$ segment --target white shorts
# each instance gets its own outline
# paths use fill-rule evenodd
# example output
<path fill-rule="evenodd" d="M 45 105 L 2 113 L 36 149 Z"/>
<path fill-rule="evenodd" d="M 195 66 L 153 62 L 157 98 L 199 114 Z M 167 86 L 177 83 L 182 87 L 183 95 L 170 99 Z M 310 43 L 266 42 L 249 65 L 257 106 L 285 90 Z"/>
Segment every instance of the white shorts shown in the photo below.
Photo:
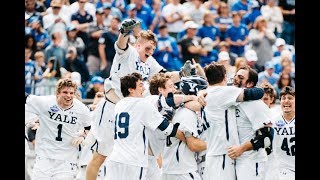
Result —
<path fill-rule="evenodd" d="M 206 165 L 204 171 L 204 179 L 202 180 L 236 180 L 235 163 L 235 161 L 231 159 L 228 155 L 224 154 L 226 155 L 210 156 L 206 156 L 206 160 L 205 163 Z"/>
<path fill-rule="evenodd" d="M 33 180 L 46 180 L 50 179 L 59 180 L 74 180 L 77 174 L 78 170 L 77 163 L 70 162 L 62 160 L 51 159 L 37 156 L 35 162 L 33 170 L 32 179 Z"/>
<path fill-rule="evenodd" d="M 90 140 L 88 140 L 88 145 L 89 143 L 92 147 L 90 148 L 92 149 L 100 154 L 104 156 L 110 156 L 111 153 L 113 148 L 114 142 L 114 131 L 107 123 L 109 122 L 105 122 L 100 124 L 100 126 L 95 125 L 94 124 L 95 128 L 92 128 L 92 132 L 90 131 L 86 139 L 87 141 L 87 138 L 90 138 Z"/>
<path fill-rule="evenodd" d="M 111 128 L 105 127 L 102 125 L 93 130 L 97 132 L 89 132 L 86 139 L 87 143 L 85 144 L 91 146 L 90 149 L 95 151 L 104 156 L 110 156 L 111 153 L 113 148 L 114 139 L 114 132 L 109 129 Z"/>
<path fill-rule="evenodd" d="M 100 168 L 96 180 L 105 180 L 106 172 L 106 167 L 104 163 L 103 163 Z M 87 166 L 84 166 L 80 167 L 76 180 L 86 180 L 86 170 Z"/>
<path fill-rule="evenodd" d="M 161 170 L 158 166 L 157 161 L 157 157 L 149 155 L 148 156 L 148 165 L 146 175 L 146 179 L 149 180 L 161 180 Z"/>
<path fill-rule="evenodd" d="M 278 169 L 274 169 L 274 172 L 270 174 L 266 174 L 266 178 L 264 179 L 269 180 L 295 180 L 295 172 L 291 170 L 284 168 L 276 168 Z"/>
<path fill-rule="evenodd" d="M 265 171 L 264 173 L 265 167 L 265 162 L 255 162 L 254 160 L 247 158 L 246 159 L 236 160 L 236 172 L 237 180 L 262 180 L 264 179 Z"/>
<path fill-rule="evenodd" d="M 162 180 L 202 180 L 198 172 L 199 171 L 194 171 L 196 172 L 192 172 L 184 174 L 162 174 Z"/>
<path fill-rule="evenodd" d="M 106 170 L 107 172 L 106 176 L 106 180 L 146 180 L 146 168 L 135 166 L 125 164 L 112 161 L 107 161 L 107 166 Z"/>
<path fill-rule="evenodd" d="M 206 155 L 204 155 L 197 158 L 197 165 L 199 174 L 202 180 L 204 177 L 205 162 Z"/>

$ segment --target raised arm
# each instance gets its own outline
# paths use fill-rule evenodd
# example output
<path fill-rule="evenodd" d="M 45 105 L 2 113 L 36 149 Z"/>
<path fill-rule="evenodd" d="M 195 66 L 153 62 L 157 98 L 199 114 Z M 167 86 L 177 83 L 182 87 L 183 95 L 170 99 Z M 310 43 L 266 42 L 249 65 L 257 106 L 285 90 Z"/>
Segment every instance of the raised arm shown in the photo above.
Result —
<path fill-rule="evenodd" d="M 116 41 L 117 46 L 121 49 L 126 49 L 128 45 L 128 42 L 129 36 L 128 36 L 132 31 L 135 27 L 140 26 L 141 22 L 133 19 L 124 19 L 126 20 L 122 21 L 119 31 L 120 31 L 117 42 Z"/>

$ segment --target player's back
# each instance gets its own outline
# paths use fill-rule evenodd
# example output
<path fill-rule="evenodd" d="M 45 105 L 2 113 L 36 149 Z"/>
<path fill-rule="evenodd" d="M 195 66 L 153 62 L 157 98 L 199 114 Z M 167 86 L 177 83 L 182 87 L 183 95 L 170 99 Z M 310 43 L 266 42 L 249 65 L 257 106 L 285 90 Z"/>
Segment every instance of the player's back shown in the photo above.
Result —
<path fill-rule="evenodd" d="M 126 97 L 118 102 L 115 107 L 115 128 L 114 143 L 114 147 L 109 159 L 116 162 L 137 166 L 147 167 L 148 157 L 148 152 L 147 148 L 148 142 L 148 137 L 146 136 L 145 129 L 150 127 L 153 131 L 159 126 L 162 121 L 162 117 L 161 115 L 150 102 L 146 101 L 144 98 Z"/>
<path fill-rule="evenodd" d="M 239 136 L 240 144 L 242 144 L 249 141 L 255 137 L 255 134 L 258 129 L 262 128 L 267 124 L 271 123 L 271 118 L 272 118 L 270 109 L 269 108 L 262 100 L 254 100 L 256 101 L 242 102 L 237 106 L 236 107 L 236 119 L 238 131 Z M 254 159 L 258 162 L 261 161 L 265 161 L 267 160 L 267 156 L 266 152 L 264 148 L 260 148 L 258 151 L 252 150 L 244 152 L 238 159 L 246 158 L 251 157 L 249 158 Z"/>
<path fill-rule="evenodd" d="M 232 86 L 211 86 L 207 89 L 207 93 L 206 100 L 207 104 L 204 109 L 206 116 L 206 118 L 210 125 L 208 132 L 207 156 L 222 155 L 227 153 L 227 147 L 231 145 L 237 144 L 238 140 L 238 136 L 236 136 L 235 108 L 230 108 L 238 103 L 235 102 L 237 98 L 242 91 L 242 89 Z"/>
<path fill-rule="evenodd" d="M 195 156 L 196 156 L 195 152 L 192 152 L 189 148 L 186 143 L 175 137 L 170 137 L 170 142 L 173 144 L 165 146 L 163 156 L 163 173 L 168 174 L 185 174 L 191 172 L 197 171 L 197 165 Z M 195 137 L 199 138 L 197 125 L 198 123 L 198 118 L 195 112 L 190 110 L 186 108 L 178 108 L 173 118 L 172 123 L 180 123 L 179 129 L 183 131 L 187 131 Z"/>
<path fill-rule="evenodd" d="M 279 163 L 279 167 L 281 167 L 289 169 L 295 171 L 295 118 L 289 122 L 288 122 L 284 119 L 282 115 L 277 115 L 273 120 L 274 135 L 273 144 L 273 150 L 274 157 Z"/>

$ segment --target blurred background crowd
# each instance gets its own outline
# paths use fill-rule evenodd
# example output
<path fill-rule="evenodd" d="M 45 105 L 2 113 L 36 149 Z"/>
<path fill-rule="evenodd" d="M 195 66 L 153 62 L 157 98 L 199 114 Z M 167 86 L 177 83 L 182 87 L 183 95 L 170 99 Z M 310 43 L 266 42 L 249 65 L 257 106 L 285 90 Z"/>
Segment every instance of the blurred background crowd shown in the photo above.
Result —
<path fill-rule="evenodd" d="M 153 57 L 165 68 L 169 71 L 179 70 L 187 60 L 193 59 L 203 67 L 212 62 L 221 62 L 226 66 L 228 79 L 231 83 L 237 69 L 242 65 L 248 64 L 259 73 L 258 85 L 264 82 L 269 82 L 275 89 L 278 97 L 283 86 L 295 86 L 295 0 L 153 0 L 25 0 L 25 91 L 30 94 L 43 95 L 54 94 L 56 81 L 62 78 L 70 77 L 78 83 L 79 89 L 79 96 L 83 99 L 93 99 L 97 92 L 104 92 L 103 85 L 105 78 L 109 77 L 112 63 L 115 53 L 114 44 L 117 39 L 119 26 L 124 19 L 129 18 L 141 21 L 141 28 L 130 34 L 130 44 L 134 45 L 139 31 L 149 29 L 153 31 L 158 36 L 158 43 Z"/>

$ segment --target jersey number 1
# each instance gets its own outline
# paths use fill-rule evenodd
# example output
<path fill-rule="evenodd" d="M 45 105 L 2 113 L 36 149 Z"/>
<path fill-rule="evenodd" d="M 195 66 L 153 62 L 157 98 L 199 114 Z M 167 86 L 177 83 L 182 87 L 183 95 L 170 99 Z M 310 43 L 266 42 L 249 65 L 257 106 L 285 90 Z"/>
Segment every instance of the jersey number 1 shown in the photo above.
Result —
<path fill-rule="evenodd" d="M 61 133 L 62 131 L 62 124 L 60 124 L 57 126 L 58 130 L 58 136 L 56 137 L 56 141 L 62 141 Z"/>
<path fill-rule="evenodd" d="M 120 139 L 125 138 L 128 136 L 129 130 L 129 121 L 130 115 L 126 112 L 122 112 L 122 114 L 121 112 L 119 116 L 117 113 L 115 120 L 115 130 L 114 139 L 117 139 L 118 136 Z M 119 126 L 119 130 L 118 128 Z"/>

